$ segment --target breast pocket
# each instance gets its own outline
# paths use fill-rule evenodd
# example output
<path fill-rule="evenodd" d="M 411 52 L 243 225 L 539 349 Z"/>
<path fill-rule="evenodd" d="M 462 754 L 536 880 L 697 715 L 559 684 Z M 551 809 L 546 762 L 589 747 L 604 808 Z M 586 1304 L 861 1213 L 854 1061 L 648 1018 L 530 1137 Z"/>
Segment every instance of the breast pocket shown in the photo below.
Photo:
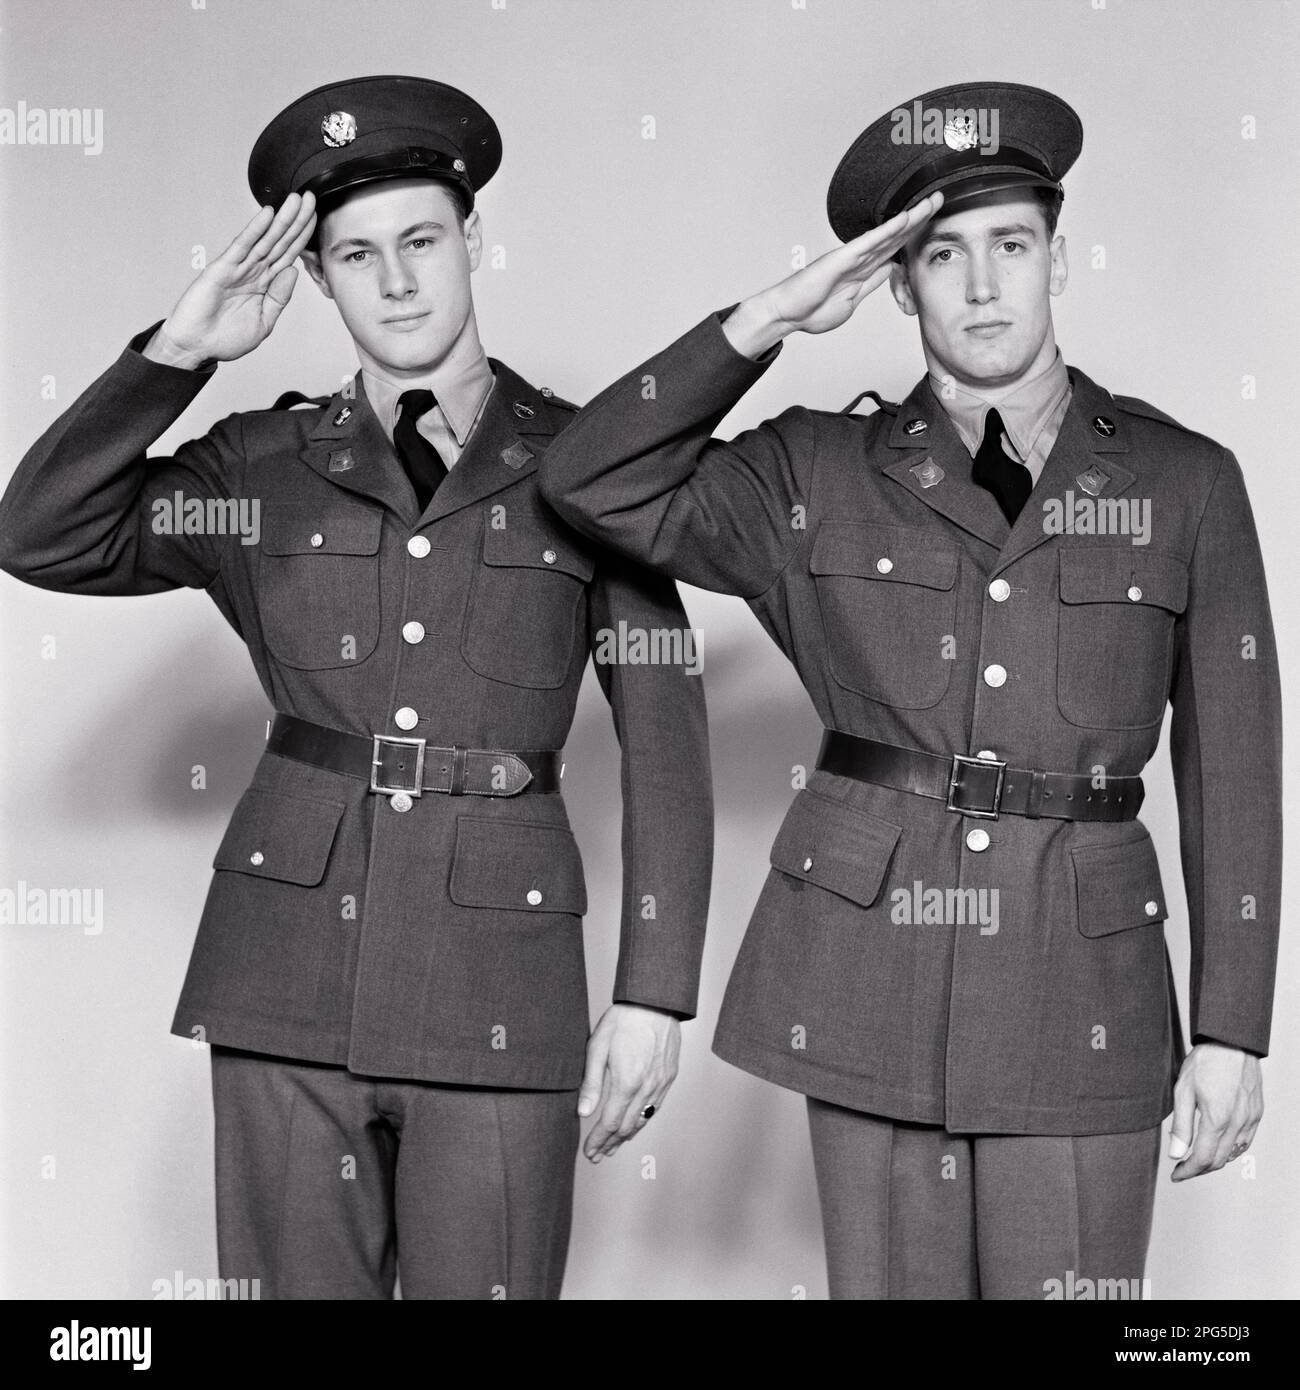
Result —
<path fill-rule="evenodd" d="M 513 525 L 503 529 L 485 528 L 480 563 L 474 573 L 462 634 L 462 653 L 467 664 L 481 676 L 523 687 L 554 688 L 564 683 L 573 661 L 584 589 L 594 576 L 595 562 L 567 538 L 553 534 L 540 525 Z"/>
<path fill-rule="evenodd" d="M 899 708 L 928 708 L 940 702 L 948 688 L 954 632 L 958 552 L 919 530 L 864 522 L 834 521 L 821 523 L 809 558 L 824 626 L 831 670 L 840 685 L 875 700 Z"/>
<path fill-rule="evenodd" d="M 1074 547 L 1060 551 L 1057 671 L 1057 701 L 1062 716 L 1073 725 L 1090 728 L 1129 729 L 1148 727 L 1160 722 L 1168 698 L 1175 625 L 1187 602 L 1187 565 L 1176 556 L 1129 547 Z"/>
<path fill-rule="evenodd" d="M 257 599 L 265 643 L 274 657 L 287 666 L 311 670 L 350 666 L 367 659 L 377 646 L 380 625 L 379 554 L 382 525 L 382 510 L 359 505 L 342 512 L 270 508 L 263 521 Z"/>

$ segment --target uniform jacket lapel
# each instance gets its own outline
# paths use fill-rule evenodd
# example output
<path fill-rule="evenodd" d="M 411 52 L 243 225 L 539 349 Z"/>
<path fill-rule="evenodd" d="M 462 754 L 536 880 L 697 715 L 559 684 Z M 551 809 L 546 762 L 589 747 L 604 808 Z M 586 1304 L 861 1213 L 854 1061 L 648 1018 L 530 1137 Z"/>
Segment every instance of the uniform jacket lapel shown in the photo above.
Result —
<path fill-rule="evenodd" d="M 1002 571 L 1057 533 L 1046 526 L 1049 505 L 1054 503 L 1068 512 L 1072 500 L 1066 496 L 1108 498 L 1122 494 L 1134 482 L 1135 474 L 1123 465 L 1122 457 L 1129 449 L 1124 415 L 1119 410 L 1110 394 L 1072 366 L 1068 369 L 1073 389 L 1060 430 L 1038 481 L 1003 546 L 993 572 Z"/>
<path fill-rule="evenodd" d="M 354 395 L 350 386 L 331 399 L 300 457 L 324 479 L 359 495 L 378 501 L 398 514 L 409 525 L 414 526 L 418 515 L 414 490 L 366 395 L 358 374 Z"/>
<path fill-rule="evenodd" d="M 888 456 L 882 466 L 883 473 L 908 490 L 924 504 L 1000 551 L 1009 535 L 1008 523 L 991 494 L 971 481 L 971 458 L 951 421 L 930 387 L 927 378 L 923 378 L 899 407 L 885 447 Z"/>
<path fill-rule="evenodd" d="M 540 393 L 502 363 L 490 358 L 495 380 L 482 415 L 462 455 L 439 488 L 420 522 L 425 524 L 459 510 L 517 481 L 536 470 L 538 457 L 554 432 L 547 403 Z"/>

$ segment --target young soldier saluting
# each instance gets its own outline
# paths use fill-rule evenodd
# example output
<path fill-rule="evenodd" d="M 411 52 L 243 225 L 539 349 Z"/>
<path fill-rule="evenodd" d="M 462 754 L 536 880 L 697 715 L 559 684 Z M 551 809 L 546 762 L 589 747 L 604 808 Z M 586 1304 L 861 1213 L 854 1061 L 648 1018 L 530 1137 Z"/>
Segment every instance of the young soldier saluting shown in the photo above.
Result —
<path fill-rule="evenodd" d="M 1082 146 L 1077 115 L 1052 94 L 1013 84 L 977 84 L 930 92 L 871 125 L 843 159 L 829 189 L 830 224 L 845 244 L 768 290 L 705 322 L 592 401 L 547 457 L 542 492 L 576 528 L 664 574 L 745 598 L 797 669 L 827 729 L 815 772 L 789 809 L 724 1002 L 713 1047 L 731 1063 L 807 1095 L 833 1297 L 1044 1297 L 1082 1279 L 1139 1279 L 1148 1243 L 1161 1120 L 1172 1110 L 1177 1180 L 1217 1169 L 1249 1147 L 1262 1113 L 1259 1058 L 1268 1048 L 1280 891 L 1280 730 L 1277 667 L 1263 567 L 1240 469 L 1231 453 L 1138 400 L 1110 394 L 1059 357 L 1049 303 L 1067 284 L 1065 241 L 1054 234 L 1063 178 Z M 903 311 L 918 318 L 928 372 L 903 403 L 862 418 L 794 408 L 725 444 L 709 436 L 793 333 L 833 330 L 886 279 Z M 1191 938 L 1191 1048 L 1186 1057 L 1162 932 L 1167 909 L 1155 850 L 1137 815 L 1168 702 Z"/>
<path fill-rule="evenodd" d="M 597 1162 L 648 1120 L 676 1075 L 679 1022 L 694 1011 L 710 874 L 711 812 L 703 693 L 681 665 L 597 665 L 622 744 L 624 892 L 615 999 L 589 1040 L 581 919 L 587 905 L 583 869 L 560 794 L 561 755 L 588 655 L 603 629 L 684 630 L 687 621 L 674 587 L 576 536 L 538 498 L 537 465 L 574 410 L 482 353 L 470 286 L 483 241 L 473 196 L 498 168 L 501 141 L 488 113 L 453 87 L 412 77 L 374 77 L 320 88 L 288 106 L 256 141 L 248 176 L 262 210 L 187 290 L 166 322 L 141 334 L 25 456 L 0 505 L 0 564 L 13 575 L 50 590 L 115 595 L 204 586 L 244 640 L 276 714 L 267 750 L 226 832 L 172 1031 L 212 1042 L 220 1274 L 260 1280 L 261 1297 L 391 1297 L 398 1250 L 404 1298 L 558 1297 L 567 1248 L 579 1115 L 599 1112 L 585 1147 Z M 248 354 L 271 332 L 294 287 L 299 255 L 350 331 L 361 365 L 359 384 L 308 408 L 234 414 L 166 459 L 145 454 L 208 382 L 215 364 Z M 231 501 L 259 508 L 260 544 L 224 534 L 159 534 L 156 504 L 180 495 L 212 511 Z"/>

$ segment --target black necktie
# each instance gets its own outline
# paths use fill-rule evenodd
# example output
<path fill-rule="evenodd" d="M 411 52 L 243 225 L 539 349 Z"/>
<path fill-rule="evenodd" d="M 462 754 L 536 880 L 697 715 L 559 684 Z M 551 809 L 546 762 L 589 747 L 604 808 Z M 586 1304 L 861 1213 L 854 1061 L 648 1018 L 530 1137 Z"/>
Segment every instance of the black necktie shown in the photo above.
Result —
<path fill-rule="evenodd" d="M 1026 467 L 1008 457 L 1001 445 L 1003 426 L 998 410 L 990 408 L 987 413 L 983 438 L 973 462 L 972 480 L 991 493 L 1013 526 L 1033 487 L 1032 476 Z"/>
<path fill-rule="evenodd" d="M 448 470 L 437 450 L 417 429 L 416 421 L 437 404 L 433 391 L 425 389 L 404 391 L 399 399 L 399 415 L 394 428 L 394 445 L 415 491 L 420 512 L 425 510 L 441 482 L 447 477 Z"/>

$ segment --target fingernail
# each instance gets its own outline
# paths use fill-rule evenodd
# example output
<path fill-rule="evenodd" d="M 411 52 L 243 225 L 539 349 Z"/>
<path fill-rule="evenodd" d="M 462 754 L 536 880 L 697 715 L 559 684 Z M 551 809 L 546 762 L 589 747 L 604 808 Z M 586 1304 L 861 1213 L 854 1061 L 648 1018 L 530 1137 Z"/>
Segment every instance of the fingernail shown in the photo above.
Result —
<path fill-rule="evenodd" d="M 588 1115 L 592 1112 L 593 1106 L 592 1102 L 586 1099 L 582 1099 L 579 1103 L 578 1108 L 578 1114 L 584 1117 Z"/>
<path fill-rule="evenodd" d="M 1176 1160 L 1185 1157 L 1189 1151 L 1189 1145 L 1179 1137 L 1175 1135 L 1171 1137 L 1169 1147 L 1169 1157 Z"/>

